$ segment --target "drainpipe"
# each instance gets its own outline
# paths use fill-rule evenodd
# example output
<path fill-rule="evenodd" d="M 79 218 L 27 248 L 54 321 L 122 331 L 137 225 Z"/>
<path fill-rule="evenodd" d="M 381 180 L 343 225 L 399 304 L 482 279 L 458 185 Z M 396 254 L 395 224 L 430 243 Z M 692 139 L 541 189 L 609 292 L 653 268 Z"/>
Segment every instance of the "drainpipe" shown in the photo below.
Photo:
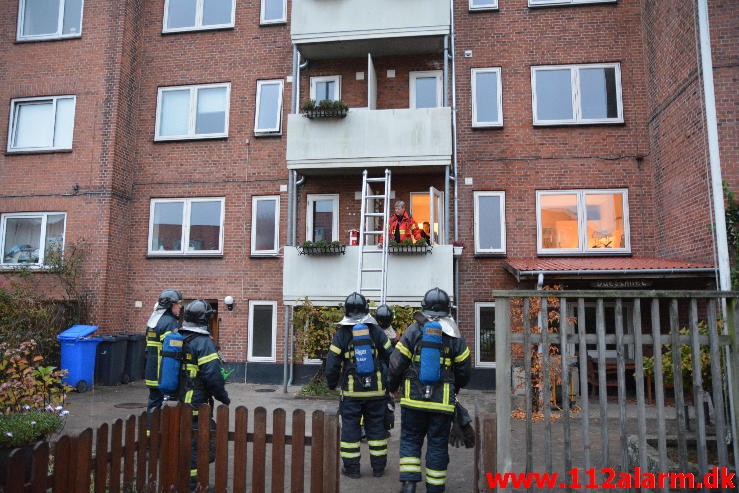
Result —
<path fill-rule="evenodd" d="M 450 0 L 450 35 L 445 40 L 445 65 L 450 62 L 451 68 L 451 79 L 452 149 L 453 172 L 451 177 L 449 166 L 446 167 L 445 173 L 446 177 L 445 184 L 445 243 L 449 244 L 450 209 L 449 205 L 450 187 L 449 183 L 452 179 L 454 183 L 454 241 L 459 240 L 458 199 L 458 178 L 457 137 L 457 129 L 456 120 L 457 116 L 456 105 L 456 73 L 455 50 L 455 31 L 454 2 Z M 459 257 L 454 257 L 454 298 L 458 308 L 460 305 L 460 282 L 459 261 Z M 457 322 L 460 323 L 459 308 L 457 314 Z"/>

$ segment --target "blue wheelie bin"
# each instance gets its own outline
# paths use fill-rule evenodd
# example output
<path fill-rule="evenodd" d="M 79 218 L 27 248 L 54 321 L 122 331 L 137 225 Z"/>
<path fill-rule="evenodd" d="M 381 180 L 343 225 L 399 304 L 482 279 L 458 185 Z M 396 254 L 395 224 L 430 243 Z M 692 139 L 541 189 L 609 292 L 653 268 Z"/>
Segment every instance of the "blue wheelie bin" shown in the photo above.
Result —
<path fill-rule="evenodd" d="M 63 379 L 64 383 L 73 387 L 79 392 L 84 392 L 93 385 L 96 353 L 96 348 L 101 338 L 88 336 L 99 329 L 99 326 L 85 325 L 74 325 L 57 336 L 61 346 L 61 368 L 69 372 Z"/>

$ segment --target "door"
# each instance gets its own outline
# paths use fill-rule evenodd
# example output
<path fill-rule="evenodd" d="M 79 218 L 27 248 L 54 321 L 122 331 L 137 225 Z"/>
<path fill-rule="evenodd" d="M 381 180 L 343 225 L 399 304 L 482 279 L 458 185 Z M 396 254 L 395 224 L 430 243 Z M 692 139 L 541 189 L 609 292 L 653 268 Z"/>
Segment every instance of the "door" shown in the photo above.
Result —
<path fill-rule="evenodd" d="M 444 200 L 442 192 L 433 187 L 429 187 L 430 221 L 430 236 L 432 244 L 438 244 L 444 241 L 445 236 L 444 231 Z"/>

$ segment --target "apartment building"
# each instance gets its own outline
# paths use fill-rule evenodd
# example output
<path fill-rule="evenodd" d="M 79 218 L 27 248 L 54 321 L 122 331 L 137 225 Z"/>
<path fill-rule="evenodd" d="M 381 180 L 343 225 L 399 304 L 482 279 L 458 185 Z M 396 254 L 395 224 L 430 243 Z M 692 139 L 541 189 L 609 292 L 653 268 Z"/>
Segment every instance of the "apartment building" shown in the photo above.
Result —
<path fill-rule="evenodd" d="M 360 229 L 363 175 L 382 178 L 389 169 L 391 200 L 404 200 L 420 227 L 427 223 L 434 248 L 424 255 L 388 255 L 386 296 L 389 304 L 418 305 L 426 289 L 438 285 L 453 295 L 461 328 L 475 355 L 475 385 L 489 386 L 494 368 L 494 290 L 556 285 L 574 289 L 716 289 L 717 278 L 707 131 L 696 3 L 653 0 L 332 0 L 125 0 L 12 0 L 1 16 L 0 98 L 9 109 L 9 119 L 0 119 L 0 134 L 7 135 L 6 153 L 0 159 L 0 244 L 3 270 L 29 264 L 51 292 L 57 288 L 42 274 L 47 249 L 84 243 L 88 249 L 84 280 L 93 298 L 93 322 L 112 332 L 139 332 L 161 288 L 179 288 L 187 299 L 207 298 L 219 312 L 213 329 L 225 357 L 247 381 L 281 383 L 291 308 L 307 296 L 314 304 L 338 304 L 357 287 L 358 261 L 379 239 L 367 236 L 365 250 L 350 245 L 338 256 L 301 255 L 304 240 L 349 243 L 350 231 Z M 730 0 L 708 1 L 722 178 L 737 190 L 737 3 Z M 308 100 L 343 100 L 350 110 L 334 118 L 307 118 L 301 107 Z M 292 368 L 296 382 L 314 369 L 299 361 Z M 465 243 L 460 256 L 455 254 L 452 241 Z M 234 297 L 232 311 L 222 300 Z"/>

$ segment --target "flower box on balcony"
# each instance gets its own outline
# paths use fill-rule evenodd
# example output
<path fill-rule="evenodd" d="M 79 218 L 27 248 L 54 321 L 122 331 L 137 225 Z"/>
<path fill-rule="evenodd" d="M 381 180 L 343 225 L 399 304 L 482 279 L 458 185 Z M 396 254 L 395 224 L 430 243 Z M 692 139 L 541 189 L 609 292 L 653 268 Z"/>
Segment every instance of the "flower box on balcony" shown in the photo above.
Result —
<path fill-rule="evenodd" d="M 317 103 L 313 100 L 308 100 L 301 107 L 303 116 L 310 119 L 323 118 L 344 118 L 349 110 L 348 106 L 342 101 L 335 101 L 325 100 Z"/>
<path fill-rule="evenodd" d="M 300 255 L 322 256 L 337 255 L 344 255 L 347 247 L 336 242 L 328 243 L 323 241 L 315 242 L 306 241 L 304 244 L 298 247 L 298 251 Z"/>
<path fill-rule="evenodd" d="M 392 242 L 388 246 L 388 253 L 399 255 L 423 255 L 432 253 L 433 247 L 423 242 L 409 244 L 411 243 L 402 242 L 399 244 Z"/>

